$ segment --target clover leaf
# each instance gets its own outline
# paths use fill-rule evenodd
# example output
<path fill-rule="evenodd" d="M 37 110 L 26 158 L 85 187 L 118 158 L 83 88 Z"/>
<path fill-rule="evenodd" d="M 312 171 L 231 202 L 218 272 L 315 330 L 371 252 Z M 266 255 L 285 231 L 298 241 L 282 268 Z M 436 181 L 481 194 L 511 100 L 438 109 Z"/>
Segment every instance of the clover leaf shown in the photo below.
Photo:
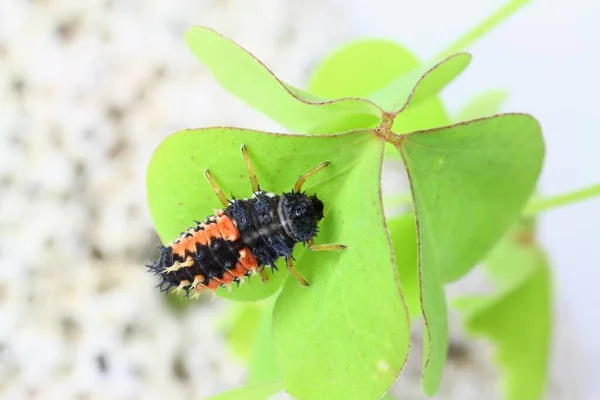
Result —
<path fill-rule="evenodd" d="M 340 384 L 342 377 L 356 379 L 367 371 L 372 372 L 372 379 L 359 388 L 353 388 L 354 399 L 382 395 L 394 381 L 405 362 L 409 341 L 408 317 L 394 271 L 394 263 L 381 205 L 379 181 L 384 141 L 368 130 L 328 136 L 278 135 L 254 131 L 223 128 L 180 131 L 166 139 L 155 152 L 148 170 L 148 201 L 159 235 L 166 241 L 175 236 L 195 219 L 212 213 L 220 204 L 203 175 L 204 169 L 210 168 L 224 192 L 241 197 L 249 194 L 250 189 L 240 148 L 243 143 L 247 146 L 262 188 L 278 193 L 288 190 L 299 175 L 325 160 L 332 164 L 306 184 L 306 192 L 318 194 L 325 204 L 325 215 L 317 243 L 338 242 L 348 245 L 348 249 L 342 252 L 309 252 L 300 246 L 295 252 L 296 266 L 311 284 L 308 288 L 302 287 L 282 267 L 265 286 L 256 276 L 240 287 L 233 287 L 230 294 L 224 289 L 218 289 L 218 295 L 240 300 L 256 300 L 267 297 L 278 291 L 282 282 L 288 280 L 277 297 L 273 317 L 273 334 L 277 359 L 285 388 L 290 394 L 318 396 L 315 390 L 321 382 L 328 387 L 327 394 L 348 394 L 348 387 Z M 377 289 L 374 293 L 365 289 L 365 282 Z M 331 368 L 330 360 L 346 368 Z M 360 358 L 368 362 L 357 364 L 352 361 Z"/>
<path fill-rule="evenodd" d="M 526 115 L 510 114 L 458 124 L 445 128 L 416 132 L 398 136 L 397 146 L 403 157 L 411 187 L 416 218 L 419 248 L 419 274 L 423 314 L 425 325 L 423 386 L 426 393 L 433 394 L 439 387 L 447 350 L 447 313 L 443 284 L 461 278 L 485 256 L 519 216 L 533 191 L 542 166 L 544 147 L 539 126 L 536 120 Z"/>

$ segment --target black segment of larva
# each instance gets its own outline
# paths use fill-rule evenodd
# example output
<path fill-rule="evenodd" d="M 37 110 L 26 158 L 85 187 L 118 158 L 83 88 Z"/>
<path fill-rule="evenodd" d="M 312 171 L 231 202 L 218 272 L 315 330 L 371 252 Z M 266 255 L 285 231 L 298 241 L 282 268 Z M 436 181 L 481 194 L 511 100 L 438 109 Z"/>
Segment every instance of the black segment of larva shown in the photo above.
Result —
<path fill-rule="evenodd" d="M 241 201 L 233 200 L 225 211 L 225 212 L 232 220 L 236 222 L 237 228 L 240 233 L 247 230 L 249 226 L 249 218 L 246 208 L 245 210 L 246 203 L 245 201 Z"/>
<path fill-rule="evenodd" d="M 238 260 L 238 255 L 232 252 L 225 239 L 219 238 L 217 239 L 213 238 L 209 248 L 213 259 L 216 264 L 215 268 L 211 271 L 212 275 L 208 275 L 209 279 L 212 277 L 223 278 L 224 272 L 234 268 Z"/>
<path fill-rule="evenodd" d="M 323 217 L 324 204 L 318 199 L 316 195 L 308 196 L 304 193 L 296 192 L 282 193 L 279 209 L 281 218 L 288 228 L 290 234 L 295 241 L 300 242 L 304 242 L 311 239 L 317 235 L 318 231 L 318 223 Z"/>

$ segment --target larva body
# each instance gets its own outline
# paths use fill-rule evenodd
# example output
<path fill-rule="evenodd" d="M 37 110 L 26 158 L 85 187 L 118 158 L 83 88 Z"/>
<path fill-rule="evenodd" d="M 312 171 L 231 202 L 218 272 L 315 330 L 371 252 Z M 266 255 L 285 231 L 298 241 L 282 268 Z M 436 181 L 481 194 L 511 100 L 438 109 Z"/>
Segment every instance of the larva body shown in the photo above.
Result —
<path fill-rule="evenodd" d="M 319 221 L 323 218 L 323 203 L 315 195 L 309 196 L 301 192 L 294 191 L 278 195 L 258 190 L 251 199 L 231 200 L 226 209 L 218 210 L 215 215 L 207 217 L 204 222 L 199 222 L 181 235 L 169 246 L 160 246 L 161 255 L 149 268 L 161 277 L 160 288 L 164 291 L 174 288 L 198 293 L 205 289 L 213 291 L 220 287 L 226 287 L 253 273 L 262 271 L 264 267 L 275 268 L 275 262 L 280 258 L 291 260 L 293 248 L 298 242 L 311 243 L 317 233 Z"/>

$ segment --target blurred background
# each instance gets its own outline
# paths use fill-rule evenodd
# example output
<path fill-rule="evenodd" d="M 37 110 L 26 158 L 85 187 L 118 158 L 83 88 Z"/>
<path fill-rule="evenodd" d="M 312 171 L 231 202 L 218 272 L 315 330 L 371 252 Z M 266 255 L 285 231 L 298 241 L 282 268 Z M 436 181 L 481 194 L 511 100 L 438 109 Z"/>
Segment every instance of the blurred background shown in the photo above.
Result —
<path fill-rule="evenodd" d="M 157 282 L 142 266 L 155 256 L 156 237 L 145 202 L 145 169 L 154 149 L 166 135 L 183 128 L 228 125 L 274 130 L 282 129 L 224 92 L 187 50 L 182 35 L 191 24 L 211 26 L 250 50 L 280 77 L 295 86 L 304 87 L 314 66 L 327 53 L 355 38 L 386 37 L 407 46 L 423 60 L 430 59 L 505 2 L 501 1 L 443 0 L 402 1 L 368 0 L 305 0 L 299 3 L 274 0 L 135 1 L 130 0 L 0 0 L 0 399 L 197 399 L 243 384 L 245 369 L 230 356 L 217 323 L 225 306 L 220 300 L 199 302 L 184 311 L 174 312 L 154 286 Z M 511 94 L 503 110 L 530 112 L 541 121 L 548 151 L 539 190 L 547 196 L 600 182 L 600 78 L 600 2 L 536 0 L 469 48 L 475 58 L 466 72 L 441 95 L 451 113 L 484 89 L 505 89 Z M 600 255 L 597 249 L 600 231 L 600 200 L 593 200 L 543 214 L 540 237 L 550 256 L 555 275 L 555 326 L 549 399 L 600 399 Z M 450 357 L 439 399 L 498 399 L 496 376 L 484 343 L 465 341 L 459 333 L 453 333 Z M 418 338 L 411 362 L 396 391 L 404 399 L 421 399 Z"/>

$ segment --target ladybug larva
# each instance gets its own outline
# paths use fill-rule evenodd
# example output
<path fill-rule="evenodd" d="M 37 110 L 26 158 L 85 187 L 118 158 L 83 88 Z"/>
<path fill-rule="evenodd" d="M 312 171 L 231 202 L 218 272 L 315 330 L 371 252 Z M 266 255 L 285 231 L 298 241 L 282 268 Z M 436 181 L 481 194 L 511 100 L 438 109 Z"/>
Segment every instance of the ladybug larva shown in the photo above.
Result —
<path fill-rule="evenodd" d="M 209 170 L 205 170 L 205 176 L 225 208 L 217 211 L 202 222 L 198 222 L 173 241 L 170 246 L 159 246 L 161 256 L 147 268 L 161 277 L 160 290 L 167 293 L 172 287 L 178 292 L 184 289 L 188 295 L 192 290 L 195 298 L 204 288 L 214 292 L 218 287 L 230 287 L 233 282 L 240 283 L 249 275 L 259 273 L 264 283 L 269 279 L 265 267 L 276 270 L 275 261 L 283 257 L 287 268 L 302 286 L 308 286 L 308 282 L 294 268 L 292 253 L 295 245 L 302 242 L 312 251 L 344 250 L 346 246 L 339 244 L 327 244 L 315 245 L 313 241 L 318 231 L 318 224 L 323 217 L 324 204 L 316 195 L 308 195 L 300 190 L 307 179 L 331 164 L 326 161 L 301 176 L 290 191 L 279 195 L 261 190 L 245 144 L 241 150 L 250 178 L 253 194 L 250 199 L 227 199 Z"/>

